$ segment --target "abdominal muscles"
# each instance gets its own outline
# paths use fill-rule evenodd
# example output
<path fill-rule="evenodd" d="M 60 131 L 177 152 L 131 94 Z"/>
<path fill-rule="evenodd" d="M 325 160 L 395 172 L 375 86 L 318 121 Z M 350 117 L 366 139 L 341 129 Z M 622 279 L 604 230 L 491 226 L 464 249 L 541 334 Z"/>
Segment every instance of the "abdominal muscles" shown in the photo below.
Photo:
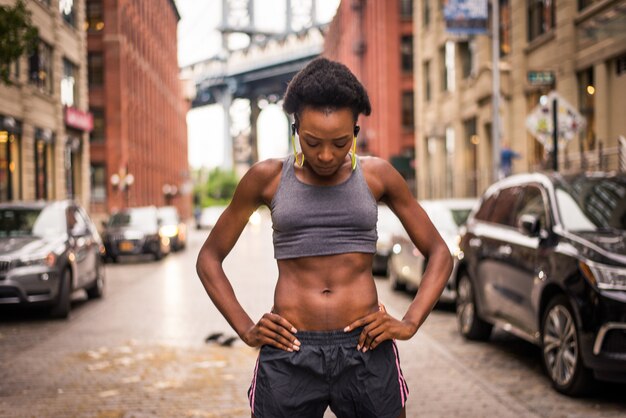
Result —
<path fill-rule="evenodd" d="M 313 331 L 342 329 L 354 321 L 378 309 L 378 302 L 376 288 L 371 274 L 372 254 L 350 253 L 328 256 L 308 257 L 278 261 L 279 276 L 275 291 L 274 308 L 273 312 L 285 318 L 299 330 L 309 330 Z"/>

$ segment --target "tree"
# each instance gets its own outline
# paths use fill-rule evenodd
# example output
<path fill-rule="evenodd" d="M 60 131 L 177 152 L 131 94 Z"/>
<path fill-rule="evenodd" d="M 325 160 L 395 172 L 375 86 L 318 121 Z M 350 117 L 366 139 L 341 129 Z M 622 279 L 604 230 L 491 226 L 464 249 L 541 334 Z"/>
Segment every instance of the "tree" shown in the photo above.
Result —
<path fill-rule="evenodd" d="M 13 84 L 10 79 L 10 65 L 25 53 L 32 53 L 36 49 L 38 42 L 38 32 L 37 28 L 33 26 L 31 19 L 31 13 L 26 7 L 24 0 L 17 0 L 14 6 L 0 6 L 0 82 L 9 85 Z"/>

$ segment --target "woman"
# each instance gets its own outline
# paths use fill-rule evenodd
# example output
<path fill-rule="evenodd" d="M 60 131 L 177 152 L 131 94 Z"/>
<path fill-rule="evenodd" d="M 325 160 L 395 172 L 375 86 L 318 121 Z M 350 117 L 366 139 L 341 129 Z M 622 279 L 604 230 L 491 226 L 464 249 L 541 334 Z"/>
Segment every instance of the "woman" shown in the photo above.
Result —
<path fill-rule="evenodd" d="M 403 178 L 388 162 L 374 157 L 362 158 L 355 156 L 359 114 L 367 115 L 372 111 L 365 88 L 344 65 L 319 57 L 301 70 L 289 84 L 284 100 L 284 110 L 294 116 L 292 135 L 298 134 L 302 153 L 297 153 L 294 140 L 294 155 L 284 160 L 268 160 L 255 164 L 241 180 L 231 203 L 216 224 L 201 250 L 197 262 L 198 275 L 211 299 L 243 341 L 250 346 L 261 348 L 249 393 L 252 417 L 322 417 L 328 405 L 338 417 L 404 417 L 408 389 L 401 371 L 394 339 L 407 340 L 415 334 L 437 301 L 451 271 L 451 258 L 448 248 L 424 212 L 412 196 Z M 398 216 L 415 245 L 430 260 L 419 291 L 402 320 L 391 317 L 379 303 L 371 269 L 376 246 L 377 205 L 379 201 L 386 203 Z M 275 256 L 279 273 L 272 310 L 255 323 L 238 302 L 221 264 L 233 247 L 254 210 L 261 205 L 267 205 L 271 210 Z"/>

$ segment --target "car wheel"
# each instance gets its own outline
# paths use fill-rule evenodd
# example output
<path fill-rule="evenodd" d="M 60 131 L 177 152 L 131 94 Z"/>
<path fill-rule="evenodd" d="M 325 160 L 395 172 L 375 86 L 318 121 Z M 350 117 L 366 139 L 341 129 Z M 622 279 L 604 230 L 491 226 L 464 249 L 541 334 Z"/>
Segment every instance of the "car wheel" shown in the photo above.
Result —
<path fill-rule="evenodd" d="M 94 282 L 90 287 L 86 288 L 86 292 L 89 299 L 95 299 L 100 298 L 104 295 L 105 280 L 104 275 L 101 264 L 97 262 L 96 269 L 96 278 Z"/>
<path fill-rule="evenodd" d="M 162 260 L 164 257 L 164 252 L 159 248 L 154 254 L 154 259 L 157 261 Z"/>
<path fill-rule="evenodd" d="M 70 312 L 71 306 L 71 273 L 69 269 L 65 269 L 62 274 L 60 280 L 59 288 L 59 292 L 57 300 L 56 305 L 54 305 L 49 314 L 54 318 L 58 318 L 63 319 L 68 318 Z"/>
<path fill-rule="evenodd" d="M 457 293 L 456 310 L 457 321 L 460 333 L 466 338 L 470 340 L 484 341 L 489 339 L 493 326 L 479 317 L 476 308 L 476 302 L 472 281 L 466 273 L 461 276 L 459 281 Z"/>
<path fill-rule="evenodd" d="M 560 295 L 551 300 L 545 311 L 542 321 L 542 356 L 544 365 L 554 387 L 557 391 L 570 396 L 579 396 L 587 393 L 593 380 L 591 371 L 584 366 L 581 353 L 577 326 L 573 312 L 567 299 L 564 295 Z"/>
<path fill-rule="evenodd" d="M 391 289 L 395 291 L 405 291 L 406 287 L 405 283 L 401 282 L 400 278 L 395 270 L 392 265 L 392 259 L 391 255 L 388 259 L 387 268 L 388 276 Z"/>

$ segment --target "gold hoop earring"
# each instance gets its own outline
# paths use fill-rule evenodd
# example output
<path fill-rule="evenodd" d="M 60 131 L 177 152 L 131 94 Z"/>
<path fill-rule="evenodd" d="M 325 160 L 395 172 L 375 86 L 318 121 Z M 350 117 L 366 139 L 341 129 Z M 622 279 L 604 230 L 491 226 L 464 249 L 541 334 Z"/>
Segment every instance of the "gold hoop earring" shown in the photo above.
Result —
<path fill-rule="evenodd" d="M 356 168 L 356 143 L 357 139 L 355 135 L 354 137 L 352 151 L 351 161 L 351 165 L 353 172 Z"/>
<path fill-rule="evenodd" d="M 294 159 L 296 163 L 301 168 L 303 167 L 304 161 L 304 155 L 302 152 L 302 157 L 300 162 L 298 164 L 298 156 L 296 147 L 295 134 L 293 134 L 291 138 L 292 140 L 292 144 L 294 156 Z"/>

